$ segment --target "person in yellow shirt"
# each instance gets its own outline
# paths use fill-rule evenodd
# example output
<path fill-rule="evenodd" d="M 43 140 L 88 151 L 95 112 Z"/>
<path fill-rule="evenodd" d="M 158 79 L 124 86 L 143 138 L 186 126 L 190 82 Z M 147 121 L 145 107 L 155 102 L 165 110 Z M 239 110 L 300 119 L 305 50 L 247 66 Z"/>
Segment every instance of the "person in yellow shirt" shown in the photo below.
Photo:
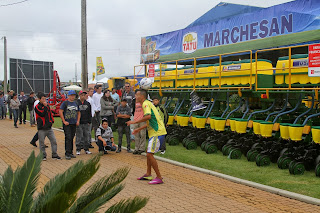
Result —
<path fill-rule="evenodd" d="M 147 122 L 147 124 L 134 130 L 131 134 L 136 134 L 143 129 L 147 128 L 149 137 L 147 152 L 147 173 L 141 177 L 138 178 L 138 180 L 151 180 L 148 184 L 162 184 L 163 182 L 158 166 L 156 159 L 154 157 L 154 153 L 158 153 L 161 144 L 165 142 L 165 136 L 167 133 L 163 122 L 158 111 L 155 107 L 147 98 L 147 90 L 137 90 L 135 95 L 136 101 L 142 104 L 143 111 L 144 113 L 144 117 L 138 120 L 134 121 L 127 121 L 127 125 L 139 123 L 143 122 Z M 151 167 L 153 168 L 157 176 L 155 179 L 152 179 L 151 172 Z"/>

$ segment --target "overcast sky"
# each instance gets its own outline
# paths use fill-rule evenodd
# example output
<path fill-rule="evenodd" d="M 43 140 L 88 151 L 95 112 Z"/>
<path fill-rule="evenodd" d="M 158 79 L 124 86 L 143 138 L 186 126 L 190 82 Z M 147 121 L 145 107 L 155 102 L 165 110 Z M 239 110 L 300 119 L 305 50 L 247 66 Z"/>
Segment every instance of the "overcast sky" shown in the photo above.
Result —
<path fill-rule="evenodd" d="M 140 38 L 143 36 L 159 34 L 184 28 L 220 2 L 220 0 L 199 0 L 195 1 L 183 0 L 163 0 L 159 1 L 141 0 L 87 0 L 87 8 L 89 80 L 96 68 L 96 57 L 102 56 L 106 72 L 105 77 L 133 75 L 133 66 L 140 63 Z M 0 38 L 7 35 L 8 47 L 8 58 L 18 58 L 54 62 L 54 66 L 63 81 L 73 80 L 75 73 L 75 66 L 77 62 L 78 78 L 80 80 L 81 66 L 81 44 L 80 40 L 81 22 L 81 0 L 29 0 L 19 4 L 8 6 L 0 6 Z M 225 0 L 225 2 L 265 7 L 286 2 L 290 0 Z M 0 79 L 3 79 L 3 41 L 0 40 Z M 5 5 L 23 0 L 0 0 L 0 5 Z"/>

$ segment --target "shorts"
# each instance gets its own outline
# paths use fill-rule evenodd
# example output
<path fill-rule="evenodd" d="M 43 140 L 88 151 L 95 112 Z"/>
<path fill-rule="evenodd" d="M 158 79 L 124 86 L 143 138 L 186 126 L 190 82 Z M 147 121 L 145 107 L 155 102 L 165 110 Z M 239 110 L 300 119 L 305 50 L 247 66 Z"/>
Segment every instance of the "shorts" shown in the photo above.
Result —
<path fill-rule="evenodd" d="M 147 153 L 156 153 L 160 150 L 159 149 L 164 142 L 165 144 L 165 135 L 160 135 L 162 136 L 154 136 L 150 138 L 149 139 L 148 144 Z"/>

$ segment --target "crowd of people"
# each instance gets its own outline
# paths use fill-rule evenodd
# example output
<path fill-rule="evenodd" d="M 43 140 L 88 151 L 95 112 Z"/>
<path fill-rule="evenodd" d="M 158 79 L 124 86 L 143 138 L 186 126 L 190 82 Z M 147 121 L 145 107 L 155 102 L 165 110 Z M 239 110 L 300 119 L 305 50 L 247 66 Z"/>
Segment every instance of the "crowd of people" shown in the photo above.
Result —
<path fill-rule="evenodd" d="M 164 139 L 166 133 L 165 126 L 168 120 L 168 115 L 164 107 L 160 105 L 160 101 L 159 97 L 154 97 L 151 103 L 146 91 L 142 90 L 133 91 L 129 83 L 126 82 L 124 92 L 123 90 L 120 95 L 114 87 L 112 91 L 106 90 L 102 91 L 102 86 L 98 85 L 85 91 L 80 91 L 79 94 L 72 90 L 68 92 L 68 99 L 62 103 L 59 110 L 59 114 L 62 121 L 65 138 L 65 159 L 70 160 L 81 154 L 82 149 L 87 154 L 92 154 L 89 149 L 93 148 L 91 134 L 93 130 L 95 136 L 94 141 L 97 144 L 100 154 L 108 154 L 109 151 L 121 152 L 123 135 L 125 134 L 127 145 L 126 152 L 138 155 L 146 151 L 146 141 L 149 137 L 147 148 L 147 174 L 137 179 L 142 180 L 150 180 L 152 184 L 162 183 L 162 179 L 155 159 L 152 154 L 160 150 L 163 155 L 166 149 Z M 0 119 L 6 119 L 7 109 L 9 112 L 9 119 L 13 119 L 15 128 L 18 128 L 17 122 L 26 124 L 26 111 L 29 110 L 30 118 L 29 117 L 31 127 L 37 126 L 38 131 L 34 136 L 30 143 L 37 148 L 36 141 L 39 140 L 39 147 L 43 155 L 43 160 L 47 160 L 46 147 L 44 142 L 46 137 L 49 139 L 51 145 L 52 159 L 62 159 L 57 153 L 57 145 L 55 136 L 52 126 L 54 119 L 51 108 L 47 102 L 47 98 L 44 93 L 40 92 L 35 96 L 33 91 L 27 97 L 22 90 L 19 96 L 11 90 L 6 96 L 0 91 Z M 156 172 L 158 178 L 151 180 L 151 166 Z M 113 130 L 118 132 L 118 146 L 115 145 Z M 135 150 L 131 151 L 131 140 L 135 140 Z M 76 155 L 74 155 L 74 137 L 75 143 Z"/>

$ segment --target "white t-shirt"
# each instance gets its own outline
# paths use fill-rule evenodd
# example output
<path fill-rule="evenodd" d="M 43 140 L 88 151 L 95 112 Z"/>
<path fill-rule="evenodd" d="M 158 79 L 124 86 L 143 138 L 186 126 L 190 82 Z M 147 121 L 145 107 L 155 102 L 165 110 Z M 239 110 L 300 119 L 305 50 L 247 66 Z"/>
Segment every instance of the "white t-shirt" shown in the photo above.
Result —
<path fill-rule="evenodd" d="M 101 98 L 103 95 L 102 91 L 99 95 L 98 93 L 93 94 L 92 98 L 93 102 L 92 107 L 94 111 L 94 112 L 99 111 L 101 111 L 101 106 L 100 102 Z"/>
<path fill-rule="evenodd" d="M 91 105 L 91 112 L 93 118 L 95 113 L 93 106 L 93 101 L 92 97 L 88 96 L 87 102 L 88 101 Z"/>

